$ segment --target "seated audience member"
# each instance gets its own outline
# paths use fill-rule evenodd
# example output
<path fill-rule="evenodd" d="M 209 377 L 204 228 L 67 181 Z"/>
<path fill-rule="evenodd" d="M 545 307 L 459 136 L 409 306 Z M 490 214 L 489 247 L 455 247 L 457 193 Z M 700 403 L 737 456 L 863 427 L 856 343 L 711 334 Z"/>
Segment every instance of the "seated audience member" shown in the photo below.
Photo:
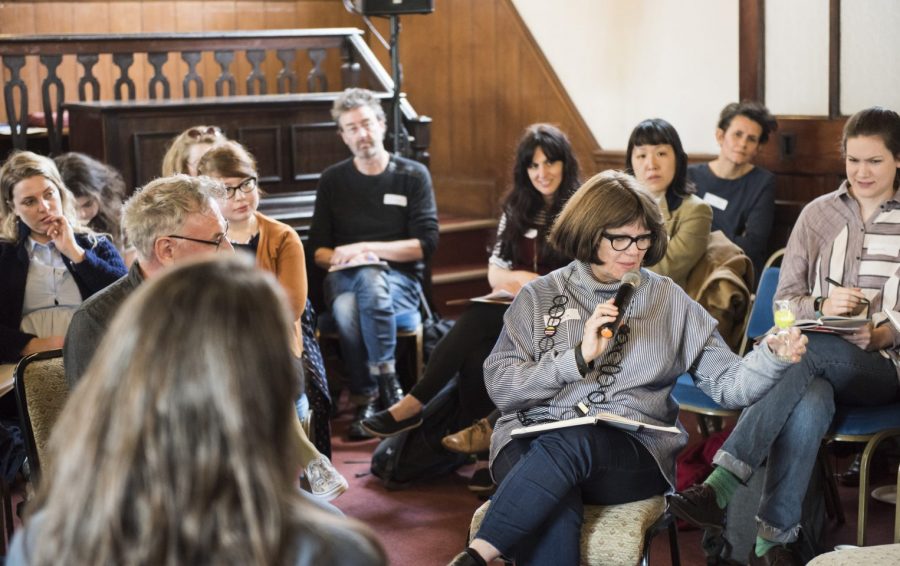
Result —
<path fill-rule="evenodd" d="M 95 232 L 108 235 L 122 254 L 126 261 L 126 265 L 130 266 L 134 259 L 134 249 L 126 244 L 122 227 L 122 207 L 125 196 L 125 183 L 120 173 L 112 167 L 81 153 L 71 152 L 55 157 L 54 161 L 66 186 L 75 197 L 78 218 Z"/>
<path fill-rule="evenodd" d="M 297 232 L 292 228 L 258 212 L 260 193 L 255 159 L 238 142 L 228 141 L 207 152 L 201 159 L 198 166 L 199 173 L 224 183 L 225 192 L 218 200 L 219 207 L 228 225 L 228 238 L 237 251 L 243 250 L 253 254 L 259 267 L 275 274 L 286 294 L 294 318 L 291 350 L 296 359 L 298 367 L 302 366 L 303 338 L 301 323 L 303 312 L 307 302 L 307 282 L 304 249 Z M 349 483 L 332 465 L 327 456 L 320 454 L 305 433 L 301 433 L 300 459 L 313 494 L 327 500 L 335 498 L 347 489 Z"/>
<path fill-rule="evenodd" d="M 718 157 L 709 163 L 691 165 L 688 169 L 688 178 L 696 185 L 697 195 L 710 205 L 713 213 L 712 230 L 720 230 L 749 256 L 759 274 L 765 261 L 769 237 L 773 221 L 775 194 L 775 177 L 770 171 L 753 165 L 753 160 L 777 127 L 777 123 L 765 106 L 752 100 L 728 104 L 721 112 L 715 135 L 720 148 Z"/>
<path fill-rule="evenodd" d="M 546 237 L 552 222 L 578 186 L 579 166 L 568 139 L 562 131 L 548 124 L 536 124 L 527 128 L 518 145 L 513 170 L 513 186 L 504 200 L 495 244 L 488 262 L 488 280 L 493 291 L 507 290 L 513 297 L 528 282 L 569 262 L 546 243 Z M 478 436 L 478 446 L 467 446 L 473 452 L 487 451 L 492 425 L 484 417 L 494 409 L 484 387 L 483 364 L 495 344 L 503 325 L 503 316 L 509 305 L 502 304 L 472 303 L 462 314 L 446 336 L 436 345 L 422 378 L 399 402 L 369 418 L 362 421 L 362 426 L 375 436 L 388 437 L 421 424 L 423 408 L 458 372 L 463 423 L 479 420 L 470 436 Z"/>
<path fill-rule="evenodd" d="M 694 188 L 687 178 L 687 157 L 678 134 L 674 127 L 665 120 L 656 118 L 646 120 L 638 124 L 632 132 L 627 146 L 625 172 L 634 175 L 644 188 L 650 192 L 662 211 L 668 242 L 665 256 L 651 268 L 653 272 L 670 277 L 684 289 L 690 272 L 704 254 L 707 248 L 712 220 L 711 207 L 694 194 Z"/>
<path fill-rule="evenodd" d="M 210 149 L 228 140 L 219 127 L 213 126 L 198 125 L 186 130 L 173 139 L 162 161 L 162 176 L 170 176 L 180 173 L 197 176 L 197 166 L 202 156 Z"/>
<path fill-rule="evenodd" d="M 129 241 L 135 246 L 137 257 L 126 275 L 82 304 L 74 314 L 65 340 L 64 355 L 66 376 L 71 388 L 81 379 L 112 319 L 122 304 L 144 281 L 155 277 L 171 266 L 192 256 L 220 251 L 234 251 L 226 236 L 227 223 L 220 213 L 216 198 L 223 190 L 219 184 L 209 179 L 193 178 L 186 175 L 175 175 L 154 180 L 138 191 L 124 205 L 124 227 Z"/>
<path fill-rule="evenodd" d="M 73 314 L 82 302 L 109 285 L 127 272 L 119 253 L 109 238 L 81 225 L 76 218 L 74 197 L 64 184 L 52 159 L 29 152 L 19 152 L 10 156 L 0 171 L 0 298 L 0 363 L 14 364 L 23 356 L 36 352 L 61 348 L 65 334 Z"/>
<path fill-rule="evenodd" d="M 766 461 L 766 479 L 758 511 L 758 534 L 749 564 L 801 564 L 788 545 L 798 539 L 802 504 L 815 463 L 821 439 L 828 430 L 838 402 L 850 405 L 881 405 L 898 399 L 898 348 L 900 333 L 888 320 L 885 312 L 897 309 L 900 274 L 900 222 L 900 200 L 897 195 L 900 176 L 900 114 L 876 106 L 857 113 L 846 122 L 842 142 L 847 180 L 835 191 L 815 199 L 804 208 L 790 236 L 775 298 L 789 300 L 798 319 L 837 315 L 870 317 L 870 321 L 852 335 L 809 334 L 808 354 L 803 362 L 788 369 L 776 386 L 752 406 L 743 411 L 733 432 L 712 460 L 716 467 L 706 481 L 670 498 L 674 514 L 701 528 L 721 529 L 727 505 L 735 489 Z"/>
<path fill-rule="evenodd" d="M 61 415 L 50 442 L 50 457 L 23 530 L 15 534 L 7 565 L 98 564 L 385 565 L 385 555 L 368 528 L 325 509 L 295 488 L 296 455 L 292 452 L 295 416 L 292 402 L 298 387 L 290 349 L 291 331 L 283 293 L 272 276 L 234 257 L 186 263 L 143 285 L 125 304 Z"/>
<path fill-rule="evenodd" d="M 484 366 L 488 391 L 502 414 L 495 427 L 491 448 L 491 469 L 499 488 L 470 547 L 452 561 L 457 565 L 485 564 L 501 554 L 515 558 L 516 564 L 579 564 L 583 504 L 613 505 L 640 500 L 668 492 L 674 484 L 675 456 L 688 440 L 677 420 L 677 406 L 670 394 L 678 376 L 690 368 L 700 389 L 724 406 L 741 407 L 761 397 L 791 363 L 777 359 L 766 343 L 742 359 L 730 351 L 717 332 L 714 319 L 670 280 L 645 269 L 665 257 L 667 243 L 662 216 L 653 200 L 630 175 L 606 171 L 588 180 L 567 203 L 550 231 L 550 242 L 562 253 L 576 258 L 570 265 L 526 284 L 506 312 L 502 334 Z M 646 429 L 631 431 L 609 426 L 572 426 L 546 431 L 530 438 L 511 438 L 513 428 L 595 414 L 602 411 L 656 425 L 679 426 L 681 434 Z M 615 322 L 620 313 L 613 300 L 625 275 L 638 274 L 640 282 L 613 336 L 605 338 L 601 326 Z M 798 362 L 804 351 L 804 338 L 794 329 L 790 359 Z"/>
<path fill-rule="evenodd" d="M 426 260 L 437 246 L 438 236 L 437 214 L 429 171 L 422 164 L 387 152 L 382 144 L 386 128 L 385 115 L 379 101 L 370 90 L 352 88 L 346 90 L 335 100 L 331 113 L 338 125 L 339 133 L 353 156 L 326 169 L 320 178 L 309 237 L 315 260 L 320 267 L 330 270 L 324 281 L 325 298 L 337 327 L 343 360 L 349 377 L 351 398 L 358 408 L 349 432 L 350 439 L 372 438 L 361 426 L 360 421 L 375 414 L 379 398 L 384 409 L 400 401 L 403 393 L 395 370 L 396 314 L 418 311 Z"/>

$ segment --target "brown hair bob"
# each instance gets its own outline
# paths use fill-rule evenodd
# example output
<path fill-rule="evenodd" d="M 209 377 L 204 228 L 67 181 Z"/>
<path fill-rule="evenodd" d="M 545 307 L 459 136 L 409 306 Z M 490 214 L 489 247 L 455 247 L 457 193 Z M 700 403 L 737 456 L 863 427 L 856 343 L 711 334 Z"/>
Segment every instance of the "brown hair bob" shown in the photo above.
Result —
<path fill-rule="evenodd" d="M 636 222 L 643 224 L 653 235 L 653 243 L 644 256 L 643 266 L 651 266 L 659 262 L 665 255 L 668 240 L 661 213 L 653 198 L 644 191 L 633 176 L 618 171 L 608 170 L 595 175 L 582 185 L 564 207 L 553 226 L 549 236 L 550 243 L 561 253 L 587 263 L 601 264 L 597 254 L 603 233 L 612 228 L 616 228 Z"/>

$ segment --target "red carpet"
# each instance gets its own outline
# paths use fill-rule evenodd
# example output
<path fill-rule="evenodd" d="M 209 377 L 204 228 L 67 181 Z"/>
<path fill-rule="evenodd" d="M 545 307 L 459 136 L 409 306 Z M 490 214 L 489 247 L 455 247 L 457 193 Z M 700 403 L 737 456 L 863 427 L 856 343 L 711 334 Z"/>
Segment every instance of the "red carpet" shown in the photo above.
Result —
<path fill-rule="evenodd" d="M 375 530 L 389 557 L 391 564 L 397 566 L 413 566 L 444 565 L 464 548 L 470 519 L 474 511 L 482 502 L 467 489 L 467 480 L 474 466 L 462 467 L 457 473 L 419 483 L 408 489 L 397 491 L 388 491 L 379 479 L 369 472 L 370 456 L 379 441 L 350 442 L 343 439 L 352 414 L 346 411 L 332 422 L 334 428 L 332 461 L 349 482 L 350 489 L 333 502 L 347 515 L 363 522 Z"/>

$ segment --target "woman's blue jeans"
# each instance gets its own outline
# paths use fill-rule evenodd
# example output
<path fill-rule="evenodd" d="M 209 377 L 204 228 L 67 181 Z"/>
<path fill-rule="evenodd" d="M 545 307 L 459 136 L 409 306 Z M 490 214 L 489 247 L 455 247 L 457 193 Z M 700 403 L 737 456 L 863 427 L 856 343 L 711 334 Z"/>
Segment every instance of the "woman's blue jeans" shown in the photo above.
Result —
<path fill-rule="evenodd" d="M 759 535 L 768 540 L 787 543 L 797 540 L 803 502 L 822 439 L 828 430 L 835 412 L 835 401 L 849 405 L 877 405 L 892 402 L 898 394 L 898 376 L 893 363 L 876 352 L 867 352 L 837 336 L 810 332 L 807 352 L 802 361 L 786 370 L 774 387 L 761 399 L 743 411 L 734 430 L 715 456 L 713 463 L 730 471 L 745 483 L 754 471 L 767 459 L 766 471 L 762 499 L 758 509 Z"/>
<path fill-rule="evenodd" d="M 377 381 L 375 375 L 386 372 L 381 369 L 394 366 L 397 328 L 395 314 L 417 310 L 420 300 L 420 284 L 415 277 L 396 270 L 367 267 L 360 267 L 329 273 L 324 280 L 324 293 L 337 327 L 343 360 L 349 376 L 351 394 L 372 399 L 377 395 Z"/>
<path fill-rule="evenodd" d="M 577 566 L 580 562 L 580 541 L 584 504 L 609 505 L 637 501 L 664 493 L 669 487 L 654 458 L 640 442 L 621 430 L 603 426 L 577 426 L 548 432 L 530 439 L 513 439 L 501 450 L 492 463 L 492 472 L 499 487 L 475 538 L 486 540 L 507 556 L 514 556 L 518 565 L 540 565 Z"/>

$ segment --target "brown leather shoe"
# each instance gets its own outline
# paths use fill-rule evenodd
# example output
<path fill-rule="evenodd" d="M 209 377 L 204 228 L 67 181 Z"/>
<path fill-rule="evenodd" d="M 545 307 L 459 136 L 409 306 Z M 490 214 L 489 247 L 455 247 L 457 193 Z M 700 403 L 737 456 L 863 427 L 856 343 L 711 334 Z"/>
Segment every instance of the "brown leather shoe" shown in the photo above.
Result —
<path fill-rule="evenodd" d="M 772 548 L 761 557 L 756 556 L 755 550 L 751 550 L 748 562 L 748 566 L 802 566 L 802 561 L 790 550 L 784 546 L 780 545 Z"/>
<path fill-rule="evenodd" d="M 466 454 L 475 454 L 485 452 L 490 449 L 490 442 L 493 429 L 488 420 L 484 418 L 477 421 L 471 426 L 461 430 L 456 433 L 443 437 L 441 442 L 445 449 L 454 452 Z"/>
<path fill-rule="evenodd" d="M 715 490 L 708 484 L 697 484 L 681 492 L 677 492 L 669 496 L 669 505 L 674 515 L 679 518 L 698 528 L 719 531 L 723 531 L 725 520 L 725 510 L 719 507 L 717 503 Z"/>

